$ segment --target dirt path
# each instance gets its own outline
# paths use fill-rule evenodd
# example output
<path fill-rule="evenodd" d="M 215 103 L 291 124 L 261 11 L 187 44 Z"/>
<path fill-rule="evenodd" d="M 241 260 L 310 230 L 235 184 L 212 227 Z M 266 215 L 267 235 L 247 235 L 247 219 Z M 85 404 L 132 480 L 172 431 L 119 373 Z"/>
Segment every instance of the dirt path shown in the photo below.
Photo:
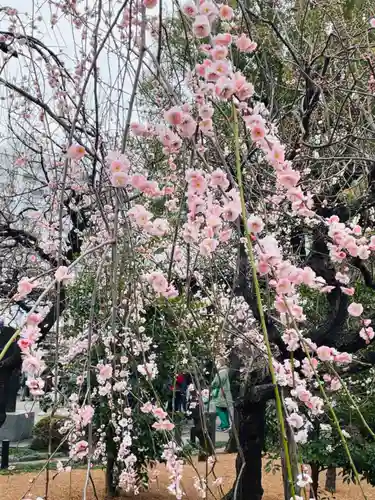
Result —
<path fill-rule="evenodd" d="M 81 500 L 85 474 L 85 470 L 74 470 L 71 474 L 67 473 L 61 474 L 51 481 L 49 500 Z M 23 495 L 27 490 L 36 473 L 29 473 L 27 474 L 16 474 L 9 476 L 0 476 L 0 500 L 21 500 Z M 159 467 L 157 471 L 158 478 L 153 482 L 149 492 L 143 493 L 136 498 L 140 500 L 165 500 L 175 498 L 167 492 L 166 488 L 169 483 L 168 474 L 163 467 Z M 235 455 L 221 455 L 215 469 L 218 476 L 223 476 L 223 485 L 225 491 L 229 489 L 233 481 L 234 475 L 234 463 Z M 280 473 L 274 474 L 265 474 L 263 484 L 265 492 L 263 500 L 282 500 L 282 490 Z M 344 485 L 338 477 L 338 489 L 334 498 L 338 500 L 359 500 L 363 498 L 358 486 L 350 485 Z M 193 484 L 196 473 L 190 465 L 185 467 L 183 484 L 186 492 L 185 499 L 198 500 L 198 496 Z M 95 483 L 99 500 L 104 500 L 104 472 L 95 469 L 92 473 Z M 32 489 L 32 496 L 26 497 L 34 500 L 38 495 L 43 496 L 45 489 L 45 476 L 41 476 L 36 482 Z M 375 500 L 375 489 L 368 485 L 363 484 L 368 500 Z M 205 463 L 195 463 L 200 473 L 204 475 Z M 88 500 L 94 500 L 94 495 L 90 486 Z M 216 498 L 220 497 L 217 488 L 213 488 Z"/>

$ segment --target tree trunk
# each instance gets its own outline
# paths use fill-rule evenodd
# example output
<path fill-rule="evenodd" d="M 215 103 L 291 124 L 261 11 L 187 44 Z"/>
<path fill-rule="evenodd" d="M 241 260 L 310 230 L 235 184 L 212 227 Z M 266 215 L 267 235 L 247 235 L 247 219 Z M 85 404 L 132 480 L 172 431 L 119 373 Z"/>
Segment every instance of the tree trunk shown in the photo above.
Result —
<path fill-rule="evenodd" d="M 112 498 L 116 496 L 116 488 L 114 478 L 114 457 L 112 456 L 108 456 L 107 460 L 106 471 L 106 494 L 107 496 Z"/>
<path fill-rule="evenodd" d="M 310 499 L 318 499 L 319 478 L 319 473 L 320 471 L 319 464 L 315 463 L 311 463 L 310 465 L 311 469 L 311 473 L 312 483 L 310 486 Z"/>
<path fill-rule="evenodd" d="M 229 438 L 225 448 L 225 453 L 237 453 L 238 451 L 237 441 L 235 435 L 234 431 L 235 427 L 237 430 L 238 426 L 234 423 L 238 422 L 237 408 L 235 406 L 233 414 L 234 422 L 231 427 L 229 435 Z"/>
<path fill-rule="evenodd" d="M 325 490 L 331 493 L 335 493 L 336 491 L 336 468 L 334 467 L 328 467 L 326 475 Z"/>
<path fill-rule="evenodd" d="M 243 463 L 240 452 L 237 457 L 236 462 L 236 471 L 237 475 L 236 480 L 230 492 L 223 498 L 226 500 L 262 500 L 263 490 L 261 482 L 262 478 L 262 451 L 264 446 L 265 432 L 265 416 L 266 402 L 252 402 L 237 407 L 235 414 L 237 418 L 236 424 L 238 431 L 240 444 L 245 462 Z"/>
<path fill-rule="evenodd" d="M 117 491 L 117 487 L 116 482 L 114 476 L 114 470 L 116 453 L 116 449 L 115 444 L 113 441 L 114 434 L 113 433 L 113 429 L 111 425 L 109 425 L 107 430 L 106 443 L 107 456 L 106 473 L 106 495 L 111 498 L 116 496 Z"/>

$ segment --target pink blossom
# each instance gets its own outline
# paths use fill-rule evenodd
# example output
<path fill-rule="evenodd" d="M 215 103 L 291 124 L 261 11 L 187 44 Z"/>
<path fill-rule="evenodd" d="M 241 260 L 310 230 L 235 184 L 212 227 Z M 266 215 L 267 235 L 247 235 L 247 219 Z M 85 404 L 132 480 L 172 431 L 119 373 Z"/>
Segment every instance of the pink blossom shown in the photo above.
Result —
<path fill-rule="evenodd" d="M 293 292 L 294 290 L 292 284 L 288 278 L 282 278 L 277 282 L 276 287 L 276 291 L 278 295 L 285 294 L 289 294 Z"/>
<path fill-rule="evenodd" d="M 110 169 L 113 174 L 117 172 L 126 172 L 128 171 L 130 167 L 130 163 L 128 159 L 124 157 L 125 158 L 114 158 L 110 163 Z"/>
<path fill-rule="evenodd" d="M 218 12 L 218 10 L 216 6 L 212 1 L 208 0 L 207 1 L 203 0 L 203 2 L 200 2 L 200 5 L 199 10 L 200 14 L 207 16 L 209 18 L 210 22 L 213 22 L 217 16 Z"/>
<path fill-rule="evenodd" d="M 202 133 L 206 135 L 211 136 L 213 135 L 213 124 L 212 119 L 208 118 L 210 119 L 206 119 L 199 122 L 199 127 Z"/>
<path fill-rule="evenodd" d="M 147 180 L 145 177 L 145 176 L 138 174 L 134 175 L 133 175 L 131 179 L 131 184 L 134 188 L 138 189 L 142 189 L 142 188 L 147 181 Z"/>
<path fill-rule="evenodd" d="M 374 251 L 375 249 L 375 235 L 372 235 L 370 239 L 370 243 L 368 247 L 371 251 Z"/>
<path fill-rule="evenodd" d="M 300 179 L 300 173 L 290 168 L 288 168 L 278 173 L 277 177 L 278 181 L 282 186 L 286 188 L 290 188 L 296 186 Z"/>
<path fill-rule="evenodd" d="M 26 381 L 26 384 L 29 388 L 31 396 L 32 395 L 38 397 L 36 396 L 41 396 L 44 394 L 44 390 L 43 390 L 45 383 L 43 379 L 39 378 L 33 379 L 31 378 Z"/>
<path fill-rule="evenodd" d="M 24 351 L 28 350 L 33 344 L 34 342 L 27 338 L 20 338 L 17 343 L 21 350 Z"/>
<path fill-rule="evenodd" d="M 281 253 L 277 241 L 272 235 L 268 235 L 263 238 L 259 240 L 259 247 L 257 251 L 262 254 L 262 259 L 268 262 L 272 265 L 278 263 L 281 258 Z"/>
<path fill-rule="evenodd" d="M 146 181 L 142 186 L 140 189 L 143 193 L 150 197 L 155 197 L 160 195 L 161 193 L 157 182 L 155 181 Z"/>
<path fill-rule="evenodd" d="M 76 144 L 72 144 L 68 149 L 67 152 L 67 156 L 71 159 L 75 160 L 79 160 L 83 158 L 86 153 L 86 151 L 84 147 L 80 145 Z"/>
<path fill-rule="evenodd" d="M 287 350 L 290 351 L 295 351 L 299 346 L 299 337 L 297 331 L 293 329 L 287 329 L 285 333 L 283 334 L 282 338 L 284 342 L 287 346 Z"/>
<path fill-rule="evenodd" d="M 350 364 L 352 361 L 352 355 L 346 352 L 341 352 L 343 353 L 338 353 L 338 354 L 334 356 L 334 360 L 336 363 L 345 364 Z"/>
<path fill-rule="evenodd" d="M 375 333 L 372 327 L 365 327 L 367 328 L 362 328 L 359 333 L 360 337 L 364 339 L 367 345 L 374 337 L 375 335 Z"/>
<path fill-rule="evenodd" d="M 332 391 L 336 391 L 340 390 L 342 386 L 340 380 L 336 377 L 334 377 L 331 381 L 330 386 L 330 390 Z"/>
<path fill-rule="evenodd" d="M 283 163 L 285 159 L 285 151 L 283 147 L 279 144 L 274 144 L 271 150 L 268 154 L 267 157 L 271 164 L 277 166 Z"/>
<path fill-rule="evenodd" d="M 140 406 L 140 411 L 143 413 L 151 413 L 153 409 L 153 406 L 151 402 L 146 402 L 141 408 Z"/>
<path fill-rule="evenodd" d="M 298 386 L 295 390 L 300 401 L 306 403 L 310 400 L 311 396 L 311 393 L 302 386 Z"/>
<path fill-rule="evenodd" d="M 33 376 L 37 375 L 42 373 L 45 368 L 45 364 L 42 359 L 42 355 L 40 352 L 36 352 L 33 356 L 31 353 L 26 353 L 23 359 L 22 366 L 22 371 Z"/>
<path fill-rule="evenodd" d="M 70 452 L 70 456 L 73 458 L 83 459 L 88 453 L 88 442 L 84 440 L 81 440 L 76 443 L 73 447 Z"/>
<path fill-rule="evenodd" d="M 363 312 L 363 308 L 362 304 L 353 302 L 348 306 L 348 310 L 347 308 L 349 314 L 354 317 L 359 317 Z"/>
<path fill-rule="evenodd" d="M 199 50 L 206 55 L 209 56 L 212 48 L 210 44 L 202 44 L 199 46 Z"/>
<path fill-rule="evenodd" d="M 355 289 L 354 288 L 340 287 L 341 291 L 345 294 L 351 296 L 353 296 L 355 292 Z"/>
<path fill-rule="evenodd" d="M 189 191 L 202 194 L 206 191 L 207 185 L 205 178 L 201 175 L 197 175 L 191 179 L 189 183 Z"/>
<path fill-rule="evenodd" d="M 270 267 L 266 260 L 260 260 L 257 264 L 257 269 L 258 273 L 262 275 L 266 274 L 270 271 Z"/>
<path fill-rule="evenodd" d="M 249 83 L 241 72 L 236 72 L 234 75 L 235 93 L 239 100 L 243 101 L 248 99 L 253 96 L 254 92 L 254 86 L 250 83 Z M 260 121 L 253 124 L 250 128 L 251 130 L 253 126 L 258 126 L 262 129 L 264 123 Z"/>
<path fill-rule="evenodd" d="M 217 247 L 219 243 L 218 240 L 211 238 L 205 238 L 201 243 L 199 247 L 201 255 L 205 256 L 206 257 L 210 257 Z"/>
<path fill-rule="evenodd" d="M 131 179 L 128 174 L 124 171 L 116 171 L 118 172 L 114 172 L 111 176 L 111 182 L 112 186 L 117 187 L 126 187 L 131 181 Z"/>
<path fill-rule="evenodd" d="M 212 61 L 209 59 L 205 59 L 203 63 L 204 70 L 203 75 L 200 71 L 201 76 L 203 76 L 207 82 L 215 82 L 219 77 L 228 71 L 223 71 L 223 68 L 228 68 L 228 63 L 222 60 L 218 61 Z M 207 85 L 205 92 L 212 92 L 212 85 Z M 198 104 L 201 104 L 198 98 L 197 100 Z"/>
<path fill-rule="evenodd" d="M 221 76 L 217 81 L 215 87 L 215 92 L 217 96 L 218 97 L 223 100 L 227 100 L 234 94 L 235 90 L 235 85 L 233 81 L 229 78 L 225 76 Z"/>
<path fill-rule="evenodd" d="M 223 211 L 223 216 L 224 220 L 233 222 L 237 219 L 241 212 L 241 208 L 238 203 L 233 201 L 224 206 Z"/>
<path fill-rule="evenodd" d="M 310 360 L 306 358 L 304 358 L 302 362 L 302 366 L 301 371 L 304 375 L 306 378 L 311 379 L 315 374 L 315 370 L 316 370 L 319 363 L 317 359 L 315 358 L 310 358 Z"/>
<path fill-rule="evenodd" d="M 230 6 L 226 5 L 221 5 L 219 12 L 220 19 L 224 20 L 229 21 L 233 18 L 234 13 L 232 8 Z"/>
<path fill-rule="evenodd" d="M 193 136 L 196 130 L 197 123 L 196 122 L 188 113 L 184 113 L 180 124 L 178 127 L 178 131 L 182 137 L 187 138 L 189 138 Z"/>
<path fill-rule="evenodd" d="M 81 425 L 82 427 L 86 427 L 92 420 L 94 413 L 94 409 L 91 405 L 87 405 L 83 407 L 82 407 L 79 412 L 79 416 L 81 421 Z"/>
<path fill-rule="evenodd" d="M 277 311 L 282 314 L 285 314 L 289 312 L 289 305 L 287 300 L 280 296 L 276 296 L 274 303 L 274 305 Z"/>
<path fill-rule="evenodd" d="M 106 365 L 101 365 L 99 368 L 99 375 L 103 382 L 111 378 L 113 373 L 113 369 L 111 365 L 109 364 L 104 364 Z"/>
<path fill-rule="evenodd" d="M 357 255 L 360 259 L 365 260 L 369 259 L 370 253 L 369 249 L 366 245 L 362 245 L 358 247 Z"/>
<path fill-rule="evenodd" d="M 314 285 L 316 278 L 316 273 L 308 266 L 305 266 L 300 274 L 301 279 L 304 284 L 311 287 Z"/>
<path fill-rule="evenodd" d="M 22 328 L 20 335 L 22 340 L 23 339 L 27 339 L 32 344 L 39 338 L 40 334 L 40 330 L 37 325 L 31 324 L 25 324 L 27 325 Z"/>
<path fill-rule="evenodd" d="M 157 3 L 157 0 L 143 0 L 143 4 L 146 8 L 151 9 L 155 7 L 156 7 Z"/>
<path fill-rule="evenodd" d="M 295 412 L 293 413 L 287 417 L 287 420 L 290 426 L 297 429 L 300 429 L 304 424 L 303 418 L 297 413 Z"/>
<path fill-rule="evenodd" d="M 216 169 L 211 173 L 210 180 L 210 185 L 214 187 L 219 187 L 224 190 L 226 190 L 227 189 L 229 185 L 229 181 L 228 180 L 227 175 L 224 171 L 220 169 Z"/>
<path fill-rule="evenodd" d="M 238 49 L 242 52 L 246 52 L 250 53 L 255 51 L 257 47 L 257 43 L 253 41 L 244 34 L 240 34 L 242 35 L 236 40 L 236 45 Z"/>
<path fill-rule="evenodd" d="M 36 283 L 31 282 L 29 278 L 23 277 L 19 282 L 17 288 L 18 293 L 18 297 L 22 298 L 29 294 L 33 289 L 36 285 Z"/>
<path fill-rule="evenodd" d="M 158 407 L 154 407 L 152 410 L 153 415 L 157 418 L 161 419 L 165 419 L 166 418 L 168 414 L 162 408 Z"/>
<path fill-rule="evenodd" d="M 40 314 L 33 312 L 28 315 L 26 320 L 28 324 L 34 325 L 38 325 L 42 320 L 42 316 Z"/>
<path fill-rule="evenodd" d="M 375 28 L 375 17 L 371 17 L 369 22 L 371 27 L 374 28 Z"/>
<path fill-rule="evenodd" d="M 231 229 L 227 229 L 222 231 L 219 233 L 219 241 L 224 243 L 228 242 L 232 234 L 232 230 Z"/>
<path fill-rule="evenodd" d="M 259 216 L 252 215 L 248 218 L 247 223 L 247 227 L 250 232 L 254 233 L 258 233 L 262 231 L 264 227 L 264 224 L 262 220 Z"/>
<path fill-rule="evenodd" d="M 152 214 L 146 210 L 144 206 L 142 205 L 135 205 L 134 207 L 127 212 L 128 216 L 132 218 L 136 223 L 138 225 L 141 227 L 145 227 L 149 222 L 152 216 Z"/>
<path fill-rule="evenodd" d="M 254 125 L 251 129 L 251 137 L 253 141 L 259 141 L 265 138 L 265 128 L 261 125 Z"/>
<path fill-rule="evenodd" d="M 26 163 L 26 158 L 22 157 L 15 159 L 15 165 L 18 166 L 24 166 Z"/>
<path fill-rule="evenodd" d="M 61 282 L 65 283 L 72 279 L 73 277 L 73 275 L 69 273 L 69 271 L 68 267 L 64 266 L 60 266 L 55 272 L 55 278 L 57 282 Z"/>
<path fill-rule="evenodd" d="M 156 271 L 151 273 L 147 276 L 147 280 L 148 282 L 153 288 L 156 292 L 161 293 L 165 292 L 168 286 L 168 282 L 161 272 Z"/>
<path fill-rule="evenodd" d="M 176 298 L 178 295 L 178 291 L 171 283 L 162 294 L 165 298 L 170 299 Z"/>
<path fill-rule="evenodd" d="M 198 110 L 199 114 L 200 117 L 205 120 L 206 119 L 212 118 L 214 111 L 213 107 L 207 104 L 200 106 Z"/>
<path fill-rule="evenodd" d="M 228 48 L 225 46 L 215 46 L 210 52 L 210 54 L 212 58 L 212 60 L 224 60 L 228 55 Z"/>
<path fill-rule="evenodd" d="M 168 420 L 164 420 L 156 422 L 151 426 L 155 429 L 158 430 L 162 430 L 171 431 L 174 429 L 175 425 Z"/>
<path fill-rule="evenodd" d="M 326 346 L 321 346 L 317 348 L 317 354 L 319 359 L 324 362 L 331 361 L 334 359 L 333 357 L 331 348 Z"/>
<path fill-rule="evenodd" d="M 207 37 L 210 33 L 211 29 L 210 23 L 208 17 L 205 15 L 198 15 L 195 19 L 192 26 L 195 36 L 199 38 L 203 38 Z"/>
<path fill-rule="evenodd" d="M 324 402 L 321 398 L 317 396 L 313 396 L 306 404 L 307 407 L 310 408 L 312 414 L 314 415 L 318 415 L 323 413 L 323 410 Z"/>
<path fill-rule="evenodd" d="M 214 44 L 214 45 L 221 46 L 229 46 L 232 42 L 232 37 L 230 33 L 223 33 L 216 35 L 213 40 Z"/>
<path fill-rule="evenodd" d="M 195 17 L 198 12 L 198 10 L 194 2 L 192 1 L 187 1 L 182 7 L 183 12 L 187 15 L 191 17 Z"/>
<path fill-rule="evenodd" d="M 167 122 L 172 125 L 176 126 L 182 123 L 183 113 L 182 109 L 179 107 L 175 106 L 164 112 L 164 117 Z"/>
<path fill-rule="evenodd" d="M 152 226 L 150 230 L 150 232 L 152 235 L 161 237 L 165 235 L 168 231 L 169 229 L 169 225 L 166 219 L 165 219 L 158 218 L 153 221 Z"/>

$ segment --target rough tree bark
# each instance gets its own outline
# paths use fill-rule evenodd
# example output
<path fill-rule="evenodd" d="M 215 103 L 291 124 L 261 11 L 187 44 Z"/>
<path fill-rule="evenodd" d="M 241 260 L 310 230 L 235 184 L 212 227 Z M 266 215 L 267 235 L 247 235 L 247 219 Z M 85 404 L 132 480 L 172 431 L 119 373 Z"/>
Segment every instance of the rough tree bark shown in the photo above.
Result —
<path fill-rule="evenodd" d="M 232 488 L 224 498 L 228 500 L 261 500 L 263 495 L 262 480 L 262 452 L 264 448 L 265 432 L 265 416 L 267 400 L 273 398 L 274 387 L 271 383 L 254 386 L 250 384 L 243 397 L 236 400 L 236 419 L 235 424 L 238 432 L 240 448 L 236 461 L 236 480 Z"/>
<path fill-rule="evenodd" d="M 331 493 L 335 493 L 336 491 L 336 468 L 334 467 L 328 467 L 326 475 L 325 488 L 325 490 Z"/>
<path fill-rule="evenodd" d="M 318 463 L 314 462 L 310 464 L 311 469 L 311 473 L 312 483 L 310 487 L 310 499 L 316 499 L 318 498 L 319 478 L 320 468 Z"/>

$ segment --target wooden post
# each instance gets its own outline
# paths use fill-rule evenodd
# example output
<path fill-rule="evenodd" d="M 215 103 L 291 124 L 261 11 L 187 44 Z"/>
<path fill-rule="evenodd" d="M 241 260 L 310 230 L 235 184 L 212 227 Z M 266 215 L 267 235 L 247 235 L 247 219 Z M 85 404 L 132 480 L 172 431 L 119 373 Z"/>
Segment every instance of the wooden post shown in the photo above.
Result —
<path fill-rule="evenodd" d="M 1 469 L 8 469 L 9 465 L 9 450 L 10 444 L 9 440 L 4 440 L 3 442 L 2 440 L 1 457 Z"/>

